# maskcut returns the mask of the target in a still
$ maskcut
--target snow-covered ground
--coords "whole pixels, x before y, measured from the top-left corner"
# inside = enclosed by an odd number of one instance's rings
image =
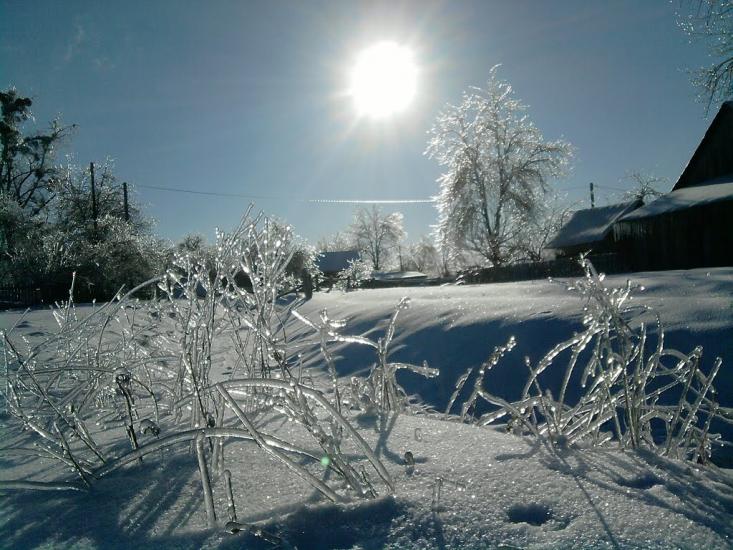
[[[354,413],[350,418],[389,470],[395,485],[394,495],[384,495],[384,485],[375,486],[382,496],[374,500],[332,505],[251,443],[227,442],[225,465],[231,470],[239,522],[257,522],[266,532],[279,536],[285,548],[567,548],[622,547],[663,548],[730,548],[733,535],[733,482],[726,472],[612,448],[571,450],[552,453],[535,440],[506,434],[497,428],[478,428],[427,415],[378,418]],[[459,374],[483,361],[495,347],[514,334],[519,345],[488,377],[492,392],[516,398],[526,378],[523,355],[536,361],[557,343],[581,328],[582,302],[566,290],[569,282],[536,281],[504,284],[319,293],[299,307],[300,314],[313,318],[325,307],[334,318],[348,318],[345,333],[376,337],[401,296],[411,296],[411,308],[401,313],[397,328],[394,358],[419,364],[424,359],[442,372],[436,380],[406,374],[402,383],[437,409],[443,409]],[[167,449],[99,480],[88,493],[16,491],[0,493],[0,548],[54,547],[103,548],[153,547],[168,548],[248,547],[268,549],[272,545],[249,533],[228,534],[221,529],[207,529],[196,458],[185,445]],[[697,344],[705,346],[705,362],[720,354],[725,363],[716,383],[723,401],[733,396],[733,268],[633,275],[635,281],[647,287],[635,300],[654,307],[665,321],[667,345],[688,352]],[[0,479],[50,479],[59,474],[56,466],[8,451],[27,436],[7,434],[3,427]],[[339,347],[337,366],[344,377],[365,371],[373,360],[369,347],[346,345]],[[274,416],[261,418],[270,434],[280,435],[316,451],[316,446],[291,424]],[[39,338],[52,329],[48,312],[34,311],[19,329],[31,338]],[[226,505],[222,479],[216,478],[214,488],[218,518],[226,522]],[[321,365],[315,350],[304,349],[303,360],[316,374]],[[291,340],[308,331],[295,318],[287,325]],[[11,312],[0,315],[0,330],[13,325],[20,314]],[[217,367],[222,377],[229,365],[223,349]],[[414,467],[404,464],[408,450],[414,458]],[[626,277],[610,277],[609,284],[621,284]],[[348,449],[356,461],[361,455],[354,446]]]
[[[511,335],[516,337],[518,346],[491,371],[491,391],[507,398],[518,399],[527,377],[524,356],[529,356],[534,364],[557,344],[581,330],[584,303],[577,293],[567,290],[573,279],[559,279],[550,283],[545,280],[481,285],[401,288],[347,292],[317,293],[312,300],[299,307],[299,311],[310,318],[316,318],[321,309],[327,308],[330,317],[347,319],[346,333],[370,336],[374,341],[386,325],[390,314],[402,296],[411,298],[410,308],[400,314],[396,330],[393,360],[421,364],[423,360],[442,371],[437,381],[406,373],[401,380],[406,388],[419,394],[421,399],[443,411],[454,388],[456,379],[469,367],[481,364],[496,346],[503,345]],[[718,355],[723,359],[723,367],[716,380],[716,387],[729,406],[733,406],[733,268],[640,273],[607,277],[605,283],[610,287],[623,286],[629,278],[644,289],[633,293],[631,305],[650,307],[659,314],[665,329],[665,345],[689,354],[697,344],[704,347],[703,364],[709,367]],[[350,345],[340,347],[339,371],[343,374],[365,370],[373,361],[372,349]],[[650,332],[654,332],[654,316],[647,314],[640,318],[649,324]],[[303,330],[295,320],[290,327],[291,332]],[[314,352],[310,357],[316,364],[320,357]]]
[[[655,458],[609,450],[572,451],[555,457],[528,440],[485,429],[427,418],[402,415],[378,429],[372,421],[362,422],[361,432],[374,447],[395,480],[395,495],[343,505],[327,504],[305,484],[252,445],[227,444],[226,463],[232,474],[239,521],[260,522],[261,527],[299,549],[362,548],[591,548],[637,547],[650,548],[729,548],[733,530],[733,490],[728,477]],[[7,548],[64,547],[87,548],[155,547],[159,548],[270,547],[250,534],[229,535],[221,530],[207,531],[195,456],[180,448],[174,453],[166,450],[165,461],[157,457],[100,480],[89,494],[26,492],[1,497],[0,545]],[[221,479],[213,484],[218,514],[225,517],[226,504]],[[403,455],[410,450],[416,463],[413,471],[404,466]],[[10,469],[4,460],[3,476],[22,470],[22,465]],[[433,507],[434,492],[442,479],[440,497]]]

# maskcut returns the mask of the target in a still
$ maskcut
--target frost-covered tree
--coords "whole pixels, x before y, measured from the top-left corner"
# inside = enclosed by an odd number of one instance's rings
[[[4,284],[50,288],[69,285],[73,271],[77,273],[77,290],[81,299],[110,297],[123,285],[129,286],[146,279],[161,269],[167,246],[152,235],[152,221],[143,215],[133,196],[129,198],[126,212],[122,185],[118,184],[109,161],[97,167],[93,196],[90,169],[58,165],[55,158],[57,147],[72,127],[62,127],[55,121],[44,131],[27,130],[26,126],[32,119],[30,108],[33,102],[11,89],[0,92],[2,115],[0,122],[0,279]]]
[[[49,205],[55,196],[59,170],[55,163],[56,148],[71,128],[61,126],[56,120],[52,122],[47,130],[42,131],[26,128],[33,118],[31,112],[32,100],[19,94],[14,88],[0,91],[0,277],[4,284],[24,285],[29,283],[26,273],[36,271],[44,264],[42,238]]]
[[[438,180],[440,186],[437,204],[439,218],[436,233],[440,239],[439,246],[453,251],[464,249],[478,254],[493,265],[502,265],[511,260],[524,223],[535,215],[536,208],[548,189],[548,180],[562,176],[572,153],[571,146],[563,140],[547,141],[527,117],[525,105],[513,97],[512,86],[497,77],[498,65],[490,70],[488,82],[484,88],[473,87],[464,93],[458,105],[447,105],[439,114],[431,130],[426,155],[436,160],[445,171]]]
[[[329,252],[350,250],[356,247],[351,234],[343,232],[336,232],[336,233],[319,239],[316,245],[316,250],[319,252]]]
[[[123,189],[114,174],[112,162],[108,160],[95,168],[94,201],[92,197],[91,172],[89,167],[66,166],[60,171],[44,240],[48,249],[49,271],[43,277],[45,281],[67,282],[72,271],[77,273],[77,283],[80,291],[101,299],[111,296],[124,285],[128,288],[149,278],[162,270],[169,246],[152,235],[153,222],[143,214],[132,193],[128,198],[127,217],[125,213]],[[96,220],[94,214],[92,203],[96,204]]]
[[[693,72],[693,83],[697,85],[701,91],[701,98],[707,102],[708,107],[717,102],[733,99],[733,2],[729,0],[687,0],[681,3],[690,9],[687,14],[679,14],[679,23],[683,30],[692,38],[706,43],[710,54],[714,61],[708,66]]]
[[[516,257],[517,261],[539,262],[544,259],[543,252],[546,245],[560,230],[565,223],[569,220],[573,207],[562,198],[555,196],[551,196],[535,209],[534,215],[528,218],[522,228],[516,247]]]
[[[209,247],[204,236],[197,233],[190,233],[185,235],[175,244],[174,251],[180,254],[190,254],[195,255],[198,257],[202,257],[208,253]]]
[[[70,284],[72,273],[76,273],[78,298],[84,300],[92,298],[109,298],[123,286],[130,287],[151,277],[162,269],[169,246],[152,234],[153,221],[144,216],[133,195],[128,198],[128,220],[125,215],[123,191],[114,176],[111,163],[107,162],[97,168],[95,182],[96,220],[93,214],[89,169],[72,166],[57,168],[54,186],[54,200],[48,204],[42,222],[35,225],[34,246],[19,247],[14,253],[8,254],[12,268],[14,285],[61,286]]]
[[[123,187],[114,174],[114,162],[107,158],[104,162],[94,167],[94,197],[92,197],[92,169],[89,165],[82,168],[72,165],[68,165],[59,170],[56,186],[56,196],[52,221],[65,230],[83,231],[91,241],[98,237],[94,235],[94,224],[95,206],[97,221],[107,216],[118,219],[125,219],[124,194]],[[128,201],[127,220],[130,225],[141,233],[151,228],[151,220],[143,215],[139,206],[132,195]]]
[[[22,208],[17,202],[7,195],[0,193],[0,281],[2,286],[9,285],[26,286],[35,283],[35,278],[27,275],[34,273],[42,272],[46,263],[43,246],[45,231],[44,224],[38,215],[34,216],[26,209]]]
[[[440,254],[433,240],[429,237],[424,235],[418,242],[410,244],[407,248],[404,261],[405,270],[413,270],[432,275],[438,275],[442,274],[441,261]]]
[[[377,206],[373,204],[371,208],[357,208],[349,231],[355,244],[365,258],[371,261],[374,270],[379,270],[384,268],[394,251],[406,234],[403,228],[403,214],[398,212],[386,214]]]

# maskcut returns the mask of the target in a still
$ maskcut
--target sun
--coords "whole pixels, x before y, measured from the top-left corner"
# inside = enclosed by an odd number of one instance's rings
[[[371,46],[360,53],[352,70],[349,90],[359,114],[377,118],[384,118],[404,110],[412,101],[416,93],[417,69],[411,50],[392,41],[382,41]]]

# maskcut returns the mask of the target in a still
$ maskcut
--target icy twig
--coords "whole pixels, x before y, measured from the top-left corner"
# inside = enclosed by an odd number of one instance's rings
[[[205,436],[200,432],[195,441],[196,451],[200,475],[202,483],[204,502],[206,510],[208,525],[210,529],[216,526],[216,515],[214,507],[213,498],[210,482],[209,473],[206,461],[204,446],[204,442]]]

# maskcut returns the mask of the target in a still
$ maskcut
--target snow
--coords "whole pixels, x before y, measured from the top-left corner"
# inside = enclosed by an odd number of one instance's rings
[[[698,467],[612,447],[550,452],[535,440],[507,434],[500,428],[480,428],[448,421],[437,415],[403,415],[383,419],[352,411],[349,418],[384,463],[395,482],[394,495],[384,495],[384,485],[376,485],[380,498],[337,505],[327,503],[304,482],[249,442],[228,440],[225,446],[226,467],[230,470],[239,522],[254,523],[284,541],[283,548],[542,548],[671,547],[730,548],[733,534],[733,481],[726,470]],[[526,378],[523,355],[536,359],[580,327],[582,303],[567,292],[568,280],[451,287],[410,288],[321,293],[299,306],[299,312],[313,320],[324,307],[332,318],[348,318],[346,333],[377,337],[402,295],[411,296],[411,308],[401,313],[396,330],[394,359],[419,364],[424,359],[442,371],[439,379],[427,379],[406,373],[400,381],[439,409],[445,405],[456,376],[482,361],[511,334],[517,337],[518,347],[491,373],[492,391],[516,397]],[[64,547],[89,548],[271,548],[269,544],[250,533],[227,534],[222,527],[208,530],[196,457],[183,445],[163,450],[98,480],[90,492],[5,491],[0,494],[0,548]],[[633,280],[647,287],[634,300],[657,308],[666,326],[667,344],[688,352],[696,343],[705,346],[704,362],[719,354],[725,362],[717,384],[722,400],[733,395],[731,380],[733,321],[733,267],[720,269],[633,274]],[[0,417],[0,480],[50,480],[64,474],[55,464],[13,452],[29,435],[6,433],[5,418]],[[369,348],[345,344],[336,349],[338,371],[345,376],[366,370],[374,359]],[[267,431],[320,453],[312,438],[274,414],[256,419]],[[48,311],[33,311],[19,328],[29,339],[40,338],[53,326]],[[223,476],[213,476],[213,492],[220,525],[227,522]],[[305,349],[302,356],[317,380],[322,366],[314,350]],[[0,314],[0,330],[18,321],[19,311]],[[309,330],[293,318],[287,329],[293,339]],[[367,464],[357,447],[347,443],[347,450],[358,464]],[[609,285],[624,283],[624,275],[607,278]],[[219,354],[219,377],[228,366]],[[409,450],[415,464],[404,462]],[[315,464],[310,471],[322,476]],[[143,444],[155,437],[147,433]]]
[[[226,446],[227,467],[233,472],[233,489],[240,522],[253,522],[297,548],[500,548],[589,548],[624,547],[667,548],[683,545],[709,549],[729,547],[733,529],[733,495],[729,476],[637,454],[608,450],[585,450],[551,455],[528,439],[425,417],[400,415],[379,428],[367,418],[360,431],[376,449],[395,481],[395,495],[342,505],[324,504],[309,486],[260,453],[254,445],[230,444]],[[195,457],[181,448],[167,453],[164,461],[156,457],[100,480],[90,494],[16,492],[0,497],[3,513],[0,526],[4,548],[55,547],[96,548],[154,547],[159,548],[270,547],[250,534],[229,535],[221,529],[207,530]],[[226,509],[222,478],[215,478],[213,485],[217,511],[224,518]],[[404,465],[404,453],[409,450],[415,458],[414,470]],[[437,480],[442,480],[439,500],[433,504]]]
[[[549,249],[557,249],[598,242],[604,239],[610,232],[613,224],[619,219],[633,211],[641,205],[639,201],[624,203],[576,211],[558,233],[544,248]]]
[[[394,344],[401,348],[394,353],[391,360],[419,364],[424,360],[442,372],[436,382],[406,373],[397,375],[409,391],[419,393],[424,400],[441,410],[446,406],[457,378],[470,367],[480,365],[496,346],[505,344],[509,336],[515,336],[519,344],[493,369],[490,379],[497,385],[492,389],[502,397],[518,399],[528,374],[522,358],[526,355],[535,363],[556,344],[582,328],[583,301],[566,289],[573,279],[559,279],[552,282],[544,280],[481,285],[399,288],[348,292],[316,293],[313,299],[299,308],[299,312],[313,319],[325,307],[332,319],[347,319],[346,333],[378,337],[394,307],[403,296],[410,296],[410,308],[400,314]],[[698,344],[704,347],[703,363],[710,365],[716,356],[722,356],[724,365],[715,383],[722,396],[733,396],[733,350],[730,345],[733,338],[733,268],[717,268],[618,275],[605,278],[609,286],[621,286],[630,278],[645,289],[633,294],[632,304],[651,307],[659,313],[665,328],[665,342],[669,346],[688,353]],[[372,351],[362,346],[341,346],[336,353],[343,358],[336,365],[343,374],[364,373],[374,360]],[[315,352],[303,354],[306,364],[317,365],[320,358]],[[648,314],[643,319],[649,323],[651,331],[654,317]],[[305,330],[293,323],[291,331]]]
[[[664,195],[647,205],[626,215],[618,221],[626,222],[646,218],[694,207],[725,201],[733,201],[733,182],[728,177],[725,183],[705,184],[692,187],[687,187],[676,190]]]

